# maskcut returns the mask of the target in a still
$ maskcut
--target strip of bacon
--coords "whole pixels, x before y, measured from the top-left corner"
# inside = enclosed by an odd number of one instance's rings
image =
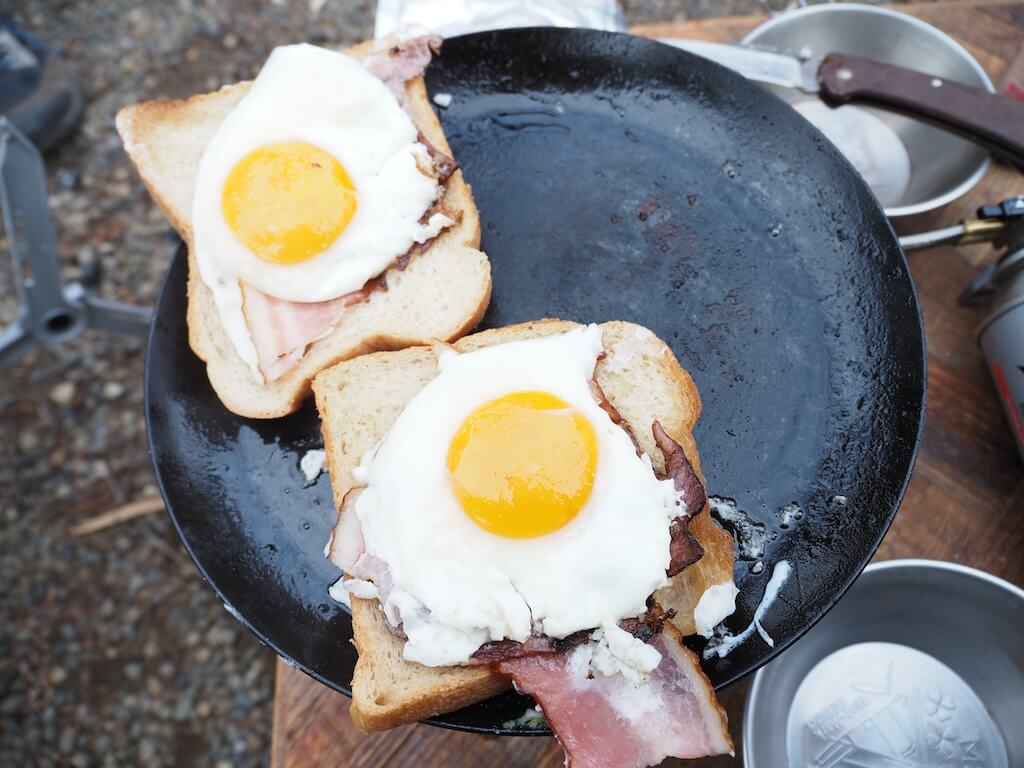
[[[655,442],[664,455],[665,461],[665,475],[673,479],[676,490],[680,493],[690,516],[694,516],[705,507],[707,498],[702,484],[681,446],[666,433],[659,420],[652,423],[652,431]]]
[[[375,290],[387,290],[383,275],[367,282],[361,289],[328,301],[307,303],[285,301],[264,293],[242,282],[243,312],[256,350],[259,367],[268,382],[275,381],[302,357],[308,345],[328,334],[339,321],[346,307],[364,300]]]
[[[481,646],[472,656],[469,663],[492,665],[503,660],[539,653],[551,653],[564,654],[569,652],[579,645],[588,641],[593,630],[582,630],[571,634],[564,638],[557,639],[544,635],[533,635],[522,643],[512,640],[490,641]],[[675,610],[663,611],[652,599],[648,599],[648,611],[639,617],[623,619],[618,626],[644,642],[649,642],[655,635],[662,631],[665,620],[674,618]]]
[[[443,185],[459,167],[458,162],[453,158],[442,152],[430,142],[426,136],[420,131],[417,137],[419,143],[423,144],[426,148],[432,164],[433,169],[438,178]]]
[[[689,522],[691,518],[702,511],[706,503],[706,494],[702,484],[680,445],[666,433],[659,421],[655,421],[652,426],[652,431],[655,442],[663,454],[665,463],[665,477],[673,479],[675,489],[679,492],[688,513],[673,520],[670,525],[670,563],[666,572],[669,577],[675,576],[688,566],[698,561],[705,551],[689,529]]]
[[[440,52],[443,39],[438,36],[420,36],[402,42],[369,56],[364,62],[366,69],[385,83],[397,97],[400,104],[405,104],[405,82],[422,75],[434,54]]]
[[[587,646],[582,646],[567,654],[539,654],[511,659],[493,665],[496,670],[509,676],[519,692],[531,695],[537,702],[566,753],[566,768],[642,768],[659,763],[667,757],[696,758],[733,752],[725,715],[715,698],[714,692],[695,655],[685,647],[675,629],[668,625],[652,642],[663,658],[646,683],[636,686],[620,675],[587,677]]]
[[[442,229],[439,234],[420,243],[414,243],[406,253],[396,259],[393,266],[403,272],[413,258],[427,251],[432,245],[447,229]],[[427,223],[433,215],[440,213],[445,216],[453,222],[452,226],[461,222],[463,213],[461,210],[452,211],[446,207],[443,199],[446,192],[442,191],[439,201],[426,211],[421,219],[421,223]]]
[[[669,527],[670,539],[670,562],[665,574],[670,578],[682,572],[685,568],[701,559],[704,553],[703,547],[689,529],[688,525],[690,517],[678,517],[671,522]]]

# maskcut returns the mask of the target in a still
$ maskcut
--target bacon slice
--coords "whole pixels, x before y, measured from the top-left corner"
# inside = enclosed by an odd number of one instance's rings
[[[566,753],[566,768],[641,768],[659,763],[667,757],[694,758],[730,753],[733,749],[724,712],[717,702],[712,688],[695,655],[685,647],[675,629],[667,625],[665,630],[651,641],[663,658],[646,683],[638,687],[619,676],[588,678],[575,654],[587,651],[584,646],[568,654],[539,654],[501,661],[493,667],[511,678],[518,692],[531,695],[537,702]]]
[[[665,476],[673,479],[676,489],[680,494],[690,517],[694,516],[705,507],[707,497],[702,484],[681,446],[666,433],[659,420],[652,423],[652,433],[656,444],[663,454],[666,468]]]
[[[419,143],[424,145],[431,160],[432,167],[440,182],[444,184],[460,166],[456,160],[440,150],[432,144],[421,130],[417,137]]]
[[[670,562],[665,574],[670,578],[681,572],[687,567],[700,560],[704,553],[704,549],[689,529],[688,524],[690,518],[681,516],[672,521],[669,528],[670,538]]]
[[[355,503],[364,488],[358,487],[349,491],[344,498],[339,513],[339,521],[329,541],[327,554],[330,560],[343,571],[346,577],[372,582],[377,588],[381,604],[385,601],[393,586],[389,569],[384,561],[367,552],[360,522],[355,510]]]
[[[346,307],[364,300],[375,290],[387,290],[383,275],[367,282],[361,289],[328,301],[307,303],[286,301],[266,294],[242,282],[243,310],[256,351],[259,367],[268,382],[275,381],[302,357],[308,345],[330,333],[340,319]]]
[[[401,104],[405,104],[405,82],[422,75],[430,62],[432,55],[440,51],[443,40],[439,35],[412,38],[367,57],[363,64],[367,70],[385,83],[396,96]]]
[[[607,414],[612,422],[624,430],[632,442],[635,450],[638,457],[643,455],[643,451],[629,423],[624,420],[621,415],[611,402],[609,401],[602,388],[595,378],[592,378],[589,383],[592,395],[600,408]],[[602,351],[598,356],[597,361],[603,360],[607,355]]]
[[[442,192],[438,201],[426,211],[421,219],[421,223],[427,223],[436,214],[442,214],[453,223],[445,227],[436,235],[420,243],[413,243],[407,251],[395,261],[393,266],[403,272],[413,258],[427,251],[433,244],[446,230],[448,226],[452,226],[461,222],[463,213],[461,210],[451,210],[445,206],[444,192]]]
[[[569,652],[579,645],[588,641],[593,630],[581,630],[558,640],[545,635],[533,635],[522,643],[512,640],[491,641],[484,644],[471,657],[470,664],[492,664],[509,659],[539,653],[553,653],[564,654]],[[662,631],[665,620],[674,618],[675,610],[664,611],[650,598],[647,611],[639,617],[623,619],[618,626],[644,642],[649,642],[656,634]]]
[[[556,653],[556,640],[546,635],[530,636],[525,642],[507,640],[491,641],[483,644],[472,656],[470,662],[476,665],[490,665],[513,658],[535,654]],[[585,633],[580,641],[587,639]]]
[[[705,551],[689,529],[689,521],[704,508],[706,501],[706,494],[702,484],[681,446],[666,433],[659,421],[652,423],[652,431],[655,442],[663,454],[665,462],[665,477],[673,479],[675,489],[679,492],[688,513],[675,518],[670,525],[670,563],[666,572],[669,577],[675,576],[688,566],[698,561]]]

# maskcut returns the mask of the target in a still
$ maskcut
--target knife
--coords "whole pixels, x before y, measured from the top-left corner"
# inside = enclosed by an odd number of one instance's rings
[[[713,61],[756,81],[791,88],[818,95],[827,103],[833,106],[849,103],[867,104],[922,120],[959,135],[1018,165],[1024,165],[1024,103],[958,82],[863,57],[834,52],[819,58],[802,59],[795,55],[734,45],[676,38],[662,38],[661,42]]]

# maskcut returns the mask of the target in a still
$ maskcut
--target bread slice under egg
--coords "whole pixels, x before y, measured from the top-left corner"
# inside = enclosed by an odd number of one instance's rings
[[[356,725],[366,731],[382,730],[451,711],[484,700],[510,687],[507,679],[483,667],[431,668],[402,659],[403,641],[388,630],[377,600],[352,599],[354,639],[359,655],[352,684],[351,716]],[[413,347],[401,351],[372,354],[338,364],[320,373],[312,384],[321,418],[327,459],[336,507],[341,510],[343,498],[356,483],[351,472],[388,431],[406,405],[437,374],[436,355],[430,347]],[[640,445],[660,472],[664,467],[663,456],[654,443],[650,427],[656,419],[681,446],[703,482],[699,458],[692,431],[701,413],[701,402],[695,384],[664,342],[644,327],[615,320],[601,325],[606,357],[596,364],[595,376],[607,397],[633,430]],[[706,507],[691,521],[690,528],[705,549],[703,558],[672,579],[671,583],[655,595],[662,607],[676,609],[675,625],[685,635],[696,632],[692,613],[705,588],[733,579],[733,538],[713,521]],[[471,334],[453,345],[461,352],[568,331],[579,324],[560,320],[544,320]]]
[[[311,380],[319,371],[335,363],[368,352],[426,343],[430,338],[454,340],[471,330],[484,314],[491,295],[490,263],[480,249],[480,219],[469,187],[458,170],[448,179],[443,200],[445,210],[461,212],[461,219],[435,239],[425,252],[414,257],[405,269],[387,271],[387,292],[374,291],[369,298],[349,308],[330,335],[311,344],[301,360],[273,383],[259,383],[236,352],[222,326],[210,289],[202,282],[193,253],[189,253],[188,302],[187,316],[191,349],[206,363],[207,373],[217,395],[228,409],[244,417],[275,418],[295,411],[309,393]],[[247,81],[183,100],[143,102],[123,108],[116,117],[116,126],[126,150],[149,191],[188,246],[192,246],[191,213],[195,181],[202,153],[220,125],[251,87]],[[415,125],[432,145],[447,155],[452,152],[429,101],[422,76],[406,83],[406,105]],[[371,41],[346,51],[357,58],[364,58],[376,49]]]

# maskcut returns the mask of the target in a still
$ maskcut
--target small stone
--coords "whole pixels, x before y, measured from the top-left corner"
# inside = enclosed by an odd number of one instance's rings
[[[124,394],[125,388],[120,382],[114,381],[109,381],[104,384],[102,392],[103,397],[108,400],[114,400],[119,398]]]
[[[211,713],[211,708],[209,703],[205,700],[200,702],[196,705],[195,710],[196,716],[200,718],[204,718],[208,717]]]
[[[74,768],[88,768],[90,761],[87,755],[80,753],[76,753],[70,757],[70,762]]]
[[[70,404],[75,394],[75,384],[70,381],[65,381],[59,383],[52,388],[50,392],[50,399],[57,404],[62,406],[66,406]]]
[[[207,633],[206,639],[210,644],[217,645],[229,645],[235,640],[235,632],[227,627],[213,626]]]
[[[223,39],[223,44],[226,49],[231,50],[235,49],[238,44],[238,39],[236,35],[232,33],[228,33]]]
[[[37,434],[34,431],[26,430],[19,433],[18,438],[18,444],[21,451],[28,454],[34,452],[38,447],[40,442]]]
[[[191,719],[192,711],[191,701],[189,697],[185,696],[180,698],[175,705],[172,715],[173,719],[177,721],[186,721]]]
[[[67,168],[62,167],[57,170],[56,175],[56,179],[59,187],[64,190],[71,190],[75,189],[79,186],[80,178],[78,174]]]
[[[169,661],[164,661],[158,668],[158,674],[163,677],[168,678],[172,676],[175,669],[174,664]]]
[[[68,676],[67,671],[63,668],[58,666],[50,669],[49,674],[49,679],[52,684],[59,685],[65,682]]]
[[[232,763],[227,760],[219,760],[216,764],[216,768],[233,768]]]
[[[124,670],[124,674],[129,680],[138,681],[142,676],[142,668],[140,664],[136,663],[130,663],[125,665]]]

